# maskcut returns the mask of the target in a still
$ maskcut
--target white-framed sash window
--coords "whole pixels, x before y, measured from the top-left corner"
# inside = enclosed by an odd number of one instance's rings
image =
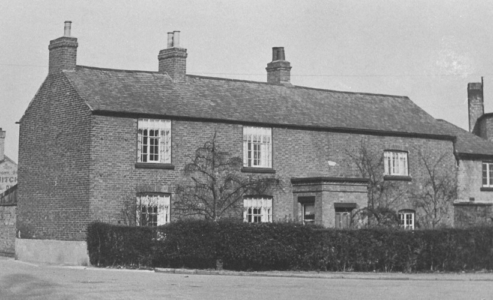
[[[410,210],[402,210],[404,211],[399,211],[398,215],[399,217],[399,224],[402,228],[407,229],[411,229],[412,231],[415,227],[415,212]]]
[[[137,162],[150,163],[171,163],[171,120],[147,119],[138,119],[138,134],[137,157]]]
[[[408,153],[400,151],[384,151],[384,175],[404,176],[408,176]]]
[[[245,167],[257,167],[272,168],[272,128],[256,127],[243,126],[243,162]]]
[[[493,187],[493,162],[483,162],[482,165],[482,186],[485,187]]]
[[[244,199],[244,211],[243,215],[244,219],[244,222],[253,223],[272,222],[272,198],[263,197],[259,198],[248,198]]]
[[[170,222],[170,195],[142,195],[137,197],[137,207],[136,215],[137,219],[136,221],[137,225],[142,226],[148,226],[152,227],[166,224]]]

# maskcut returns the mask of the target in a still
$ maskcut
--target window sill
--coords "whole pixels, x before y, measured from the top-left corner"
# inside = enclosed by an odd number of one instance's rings
[[[246,173],[268,173],[275,174],[276,172],[274,169],[270,168],[266,168],[248,167],[242,167],[241,172]]]
[[[493,191],[493,187],[482,187],[481,186],[480,191]]]
[[[175,166],[171,164],[155,163],[135,163],[135,168],[150,169],[163,169],[174,170],[175,168]]]
[[[409,176],[405,176],[389,175],[385,175],[384,178],[384,180],[393,181],[412,181],[412,178]]]

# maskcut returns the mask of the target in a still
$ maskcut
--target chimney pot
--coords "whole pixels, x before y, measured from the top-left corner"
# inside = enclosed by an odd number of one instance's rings
[[[180,45],[180,31],[173,31],[173,47],[179,47]]]
[[[167,40],[167,48],[172,48],[173,46],[173,32],[168,32],[167,35],[168,35]]]
[[[279,49],[278,61],[279,60],[285,60],[285,55],[284,48],[282,47],[277,48]]]
[[[73,22],[69,21],[65,21],[64,30],[64,37],[70,37],[71,35],[71,23]]]

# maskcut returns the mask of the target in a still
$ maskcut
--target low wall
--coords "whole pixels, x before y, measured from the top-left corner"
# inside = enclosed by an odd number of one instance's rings
[[[87,245],[85,241],[69,241],[47,240],[25,239],[15,239],[15,255],[16,259],[21,261],[41,263],[64,265],[70,265],[85,266],[89,265],[89,257],[87,251]]]
[[[16,205],[10,206],[0,206],[0,255],[13,256],[15,251],[15,244],[16,222]]]

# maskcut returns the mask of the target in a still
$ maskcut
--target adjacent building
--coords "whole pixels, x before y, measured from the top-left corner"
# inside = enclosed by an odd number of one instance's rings
[[[191,75],[186,73],[187,50],[179,45],[179,31],[168,33],[168,46],[159,52],[156,64],[158,71],[140,71],[108,69],[76,65],[78,40],[71,36],[68,21],[64,36],[49,42],[49,73],[20,121],[19,179],[16,253],[19,259],[75,264],[87,264],[85,232],[88,223],[97,220],[118,224],[136,223],[140,217],[151,217],[150,225],[158,225],[178,219],[173,205],[178,201],[174,188],[183,175],[182,170],[196,149],[215,136],[222,149],[243,159],[242,173],[279,177],[285,184],[285,190],[244,198],[244,213],[237,216],[247,221],[264,222],[290,220],[341,228],[348,227],[351,215],[368,205],[369,176],[359,163],[363,158],[376,157],[380,174],[386,183],[390,183],[403,192],[385,197],[399,216],[401,225],[407,228],[427,227],[424,209],[417,207],[410,194],[420,194],[430,177],[423,156],[429,161],[440,161],[439,170],[457,177],[456,132],[445,130],[443,124],[432,117],[405,96],[345,92],[297,86],[290,82],[291,65],[282,47],[273,48],[272,61],[267,64],[267,82],[258,82]],[[140,203],[143,208],[137,212],[126,210],[129,199]],[[441,220],[441,225],[453,225],[453,211],[451,203],[450,213]]]
[[[485,224],[490,224],[493,220],[493,148],[492,144],[493,138],[493,113],[484,114],[484,101],[483,82],[468,83],[467,90],[468,100],[469,132],[442,120],[444,131],[457,137],[455,151],[459,164],[458,182],[459,192],[459,198],[454,202],[455,210],[455,226],[467,226]]]
[[[5,155],[4,148],[5,150],[5,142],[6,132],[0,128],[0,254],[13,255],[15,251],[14,246],[16,228],[15,230],[16,218],[16,206],[17,198],[16,200],[17,182],[17,164]]]

